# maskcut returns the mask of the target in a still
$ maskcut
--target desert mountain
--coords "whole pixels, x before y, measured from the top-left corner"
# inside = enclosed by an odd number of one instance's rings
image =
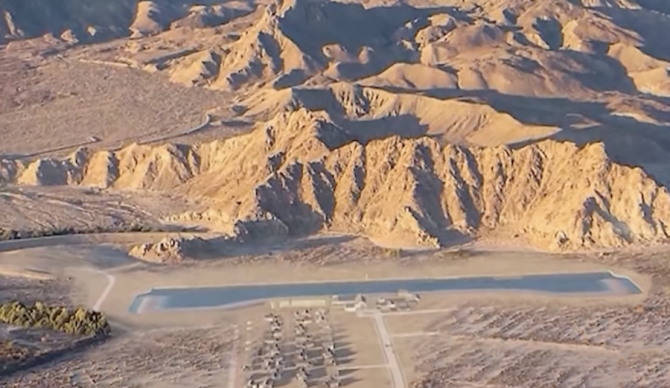
[[[95,0],[91,1],[73,0],[49,1],[32,0],[28,1],[14,0],[7,0],[0,3],[0,42],[26,38],[34,38],[46,34],[58,36],[66,32],[78,35],[80,39],[89,40],[96,40],[125,35],[136,10],[136,0],[117,0],[113,1]]]
[[[174,215],[171,220],[209,221],[223,230],[263,235],[312,233],[326,229],[389,237],[429,246],[442,246],[486,235],[523,240],[542,247],[578,249],[667,242],[670,207],[667,170],[670,153],[669,44],[659,31],[670,30],[670,9],[662,2],[647,0],[502,0],[381,5],[312,0],[287,0],[264,4],[244,5],[236,3],[197,5],[173,1],[134,2],[132,16],[124,15],[127,40],[107,45],[98,53],[100,61],[132,63],[176,83],[235,95],[230,104],[221,108],[232,119],[254,123],[254,130],[240,136],[192,144],[132,145],[115,150],[93,151],[81,148],[66,158],[0,161],[0,181],[30,185],[76,185],[138,190],[164,190],[203,200],[209,210]],[[63,53],[66,58],[78,59],[96,52],[93,45]],[[152,49],[180,41],[179,50]]]
[[[84,149],[64,160],[39,160],[26,165],[6,163],[2,174],[9,180],[24,184],[55,185],[71,184],[126,189],[170,190],[208,200],[211,208],[206,212],[177,215],[175,219],[214,221],[229,229],[242,228],[251,234],[282,233],[311,233],[324,228],[410,239],[423,245],[435,246],[446,245],[458,238],[498,229],[513,235],[522,235],[532,242],[546,246],[580,248],[667,240],[666,223],[670,216],[670,194],[641,169],[612,163],[601,143],[581,147],[549,140],[517,149],[502,146],[481,148],[450,145],[443,146],[431,138],[405,139],[395,136],[363,143],[354,140],[325,113],[313,113],[302,108],[295,111],[281,114],[249,134],[227,140],[193,146],[133,146],[114,152],[87,153]]]
[[[168,30],[178,28],[204,28],[217,26],[245,13],[244,6],[240,7],[237,3],[205,5],[178,0],[157,0],[153,1],[141,0],[64,0],[54,1],[32,0],[5,0],[0,5],[0,43],[19,39],[34,38],[47,34],[62,38],[63,40],[87,43],[102,41],[120,37],[131,37],[135,38],[153,35]]]
[[[382,89],[366,87],[340,82],[325,88],[298,87],[280,90],[262,90],[239,103],[236,108],[244,111],[246,116],[256,119],[268,120],[280,113],[293,111],[300,106],[314,112],[323,111],[329,112],[331,119],[347,132],[351,139],[364,143],[372,139],[397,135],[403,137],[429,136],[444,143],[459,144],[465,143],[483,146],[490,145],[494,146],[548,136],[560,130],[558,127],[525,125],[504,112],[499,112],[487,105],[452,99],[445,100],[412,93],[391,93]]]
[[[495,90],[501,93],[530,96],[591,96],[600,92],[632,92],[638,89],[662,94],[665,64],[662,53],[667,47],[648,26],[647,21],[660,29],[670,27],[668,19],[631,2],[616,6],[592,4],[585,6],[569,1],[499,1],[483,6],[417,8],[406,6],[364,8],[361,4],[302,0],[288,0],[268,5],[254,24],[243,32],[239,39],[225,46],[218,74],[210,87],[217,90],[238,90],[243,88],[268,86],[279,88],[298,85],[314,79],[332,81],[358,81],[368,86],[419,89]]]

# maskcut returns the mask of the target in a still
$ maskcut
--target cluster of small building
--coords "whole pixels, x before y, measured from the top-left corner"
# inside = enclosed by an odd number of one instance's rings
[[[243,370],[247,370],[255,369],[254,365],[259,361],[262,365],[261,369],[269,371],[268,376],[261,378],[255,376],[249,377],[246,384],[247,388],[273,388],[277,380],[281,377],[285,364],[284,356],[281,350],[280,343],[283,337],[283,321],[281,317],[271,314],[269,314],[264,317],[269,326],[267,331],[264,334],[263,342],[256,348],[251,357],[251,364],[243,366]]]
[[[378,296],[373,307],[383,312],[394,311],[401,311],[408,310],[417,305],[420,300],[420,295],[411,293],[401,289],[396,295],[390,296]],[[345,311],[352,312],[370,309],[368,300],[365,295],[358,294],[354,295],[333,295],[332,306],[342,306]]]
[[[301,386],[306,388],[320,381],[328,388],[334,388],[339,386],[340,378],[337,367],[336,345],[328,318],[328,312],[323,309],[306,309],[293,311],[293,340],[288,340],[284,333],[285,326],[281,316],[274,314],[267,314],[264,318],[267,323],[268,327],[263,336],[263,341],[251,354],[250,364],[243,366],[244,371],[252,371],[246,383],[247,388],[271,388],[288,379],[295,378]],[[322,367],[326,374],[326,380],[316,378],[314,371]],[[316,333],[312,328],[316,323],[320,328]]]

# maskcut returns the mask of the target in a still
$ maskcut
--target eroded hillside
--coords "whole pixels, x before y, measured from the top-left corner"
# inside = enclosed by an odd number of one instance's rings
[[[362,144],[354,140],[325,113],[316,114],[301,108],[295,112],[283,113],[248,135],[194,146],[131,146],[115,152],[88,153],[83,149],[64,160],[39,160],[26,165],[6,162],[3,174],[7,180],[34,185],[80,185],[126,189],[167,190],[208,200],[210,207],[206,212],[175,215],[174,220],[206,220],[231,229],[236,227],[263,234],[312,233],[325,228],[383,236],[409,237],[420,245],[439,246],[497,229],[543,246],[581,248],[658,241],[667,239],[666,223],[670,216],[670,197],[665,188],[660,186],[641,169],[619,165],[610,160],[602,144],[593,144],[580,148],[572,144],[548,140],[516,149],[503,146],[485,148],[443,145],[430,138],[405,139],[395,136]]]

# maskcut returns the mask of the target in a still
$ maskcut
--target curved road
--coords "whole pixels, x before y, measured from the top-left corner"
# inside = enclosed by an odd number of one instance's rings
[[[97,233],[75,234],[21,239],[0,241],[0,252],[7,252],[17,250],[44,247],[62,245],[88,245],[105,243],[126,244],[139,244],[147,242],[149,240],[159,240],[165,236],[183,233],[194,236],[205,236],[212,235],[205,232],[189,232],[169,231],[167,232],[137,232]]]
[[[110,293],[114,286],[117,279],[112,275],[103,271],[92,269],[90,270],[103,275],[107,278],[107,284],[105,288],[93,306],[92,309],[99,312],[103,303]]]
[[[108,242],[121,243],[143,243],[147,241],[148,237],[159,239],[174,232],[152,233],[135,233],[113,233],[85,234],[54,236],[4,241],[0,241],[0,253],[22,249],[61,245],[85,245]],[[115,286],[116,280],[115,276],[109,272],[89,267],[70,267],[67,269],[85,271],[106,277],[106,283],[105,287],[94,303],[91,308],[95,311],[101,311],[103,305]],[[233,348],[230,353],[228,381],[227,382],[228,388],[235,388],[237,380],[237,370],[238,364],[237,355],[240,337],[240,332],[237,326],[233,325],[234,329]],[[136,262],[110,269],[112,270],[119,270],[138,265]],[[114,321],[113,325],[119,328],[123,331],[131,331],[128,327]],[[197,236],[200,233],[189,233]]]
[[[151,233],[131,232],[133,233],[119,233],[79,234],[56,236],[0,241],[0,253],[33,248],[63,245],[83,245],[98,244],[107,242],[125,244],[137,244],[144,243],[148,240],[158,240],[173,232]],[[116,282],[116,278],[111,274],[105,271],[88,267],[70,267],[67,269],[85,271],[95,273],[106,277],[106,286],[92,307],[93,310],[100,311],[104,302],[111,292]],[[137,263],[130,263],[132,264],[114,268],[111,269],[115,270],[137,265]]]
[[[203,122],[193,127],[187,129],[179,133],[168,135],[162,136],[152,139],[140,142],[137,143],[144,145],[154,143],[161,142],[176,138],[185,136],[192,135],[204,129],[211,124],[212,117],[210,113],[205,113],[204,116]]]

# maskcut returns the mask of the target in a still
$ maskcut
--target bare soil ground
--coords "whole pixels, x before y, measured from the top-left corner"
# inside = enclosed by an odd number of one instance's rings
[[[35,365],[41,364],[41,361],[35,359],[61,352],[67,352],[75,349],[77,341],[83,339],[83,337],[54,331],[46,329],[16,327],[4,324],[0,324],[0,379],[9,375],[19,373],[20,375],[22,368],[26,370]]]
[[[3,387],[112,387],[175,388],[228,387],[231,325],[258,319],[266,310],[175,312],[132,316],[127,309],[134,296],[152,287],[289,281],[581,271],[607,268],[632,278],[644,289],[643,295],[619,298],[567,298],[522,294],[462,294],[423,298],[422,308],[446,309],[437,313],[385,317],[408,384],[419,380],[421,388],[669,387],[670,266],[666,248],[652,246],[669,242],[670,203],[668,169],[670,113],[667,43],[659,32],[668,29],[668,10],[652,1],[486,0],[315,2],[298,0],[233,2],[169,9],[161,2],[122,1],[126,12],[114,41],[76,45],[38,31],[93,37],[85,27],[102,11],[118,17],[112,0],[104,11],[73,4],[63,16],[71,22],[44,26],[34,8],[0,5],[0,156],[0,205],[0,228],[102,227],[120,222],[165,222],[166,218],[218,227],[260,224],[297,234],[327,229],[376,236],[377,247],[361,236],[331,235],[299,240],[221,246],[215,258],[171,267],[139,262],[127,255],[129,246],[161,240],[166,234],[70,236],[0,243],[0,299],[63,301],[101,307],[111,318],[117,337],[97,348],[59,360],[1,382]],[[367,319],[341,317],[357,361],[370,365],[381,362],[377,336]],[[349,372],[352,388],[384,388],[391,383],[386,369],[361,367]],[[613,249],[637,244],[638,250],[554,256],[526,249],[529,244],[546,250]],[[80,160],[58,159],[83,146],[99,151]],[[403,249],[418,244],[429,247],[458,245],[462,249]],[[35,279],[33,269],[46,270],[51,278]],[[78,186],[74,187],[20,187],[15,184]],[[119,149],[135,141],[153,146]],[[130,24],[140,32],[128,40]],[[102,182],[103,189],[80,188]]]
[[[30,42],[16,43],[14,50],[0,50],[0,88],[3,96],[0,100],[0,121],[2,125],[3,140],[0,151],[3,158],[19,158],[67,154],[82,146],[94,149],[116,148],[135,142],[141,143],[173,138],[203,122],[206,111],[222,104],[230,98],[225,94],[185,88],[167,83],[158,76],[141,71],[61,59],[40,54],[43,50],[33,48]],[[218,135],[226,137],[227,131],[218,129]]]
[[[645,254],[574,256],[539,255],[531,252],[480,252],[469,256],[426,251],[411,252],[412,259],[389,257],[384,249],[376,248],[360,239],[347,239],[342,236],[322,236],[320,241],[313,239],[270,247],[270,252],[251,252],[237,258],[212,260],[183,266],[158,266],[139,263],[122,254],[122,246],[108,245],[94,265],[117,277],[113,291],[102,305],[117,325],[118,337],[96,349],[33,370],[22,379],[7,381],[8,388],[26,381],[36,387],[49,387],[37,382],[57,374],[64,385],[73,380],[92,386],[137,386],[142,387],[175,386],[227,386],[225,351],[218,353],[211,350],[193,351],[193,347],[212,346],[231,349],[232,325],[242,325],[249,321],[261,321],[268,307],[243,310],[131,315],[126,310],[134,295],[153,286],[226,284],[250,282],[343,279],[370,277],[461,275],[581,271],[609,268],[631,277],[644,288],[645,295],[621,298],[559,297],[502,293],[490,294],[425,295],[419,309],[445,309],[444,312],[384,317],[407,383],[425,378],[441,382],[437,386],[460,387],[551,387],[564,383],[574,387],[584,382],[594,387],[662,387],[668,384],[666,372],[670,314],[667,268],[662,252]],[[0,262],[6,265],[24,265],[72,276],[74,281],[70,297],[77,303],[93,304],[105,287],[104,275],[62,267],[86,265],[93,248],[54,246],[46,250],[39,248],[0,253]],[[370,320],[342,313],[336,319],[344,332],[352,354],[351,387],[386,386],[389,381],[387,368],[369,367],[384,363],[378,338]],[[347,253],[350,260],[340,257],[324,265],[315,258],[327,256],[328,249]],[[210,329],[199,329],[203,325],[211,325]]]
[[[27,187],[5,186],[0,191],[0,225],[5,228],[18,230],[33,229],[39,230],[51,228],[73,227],[78,228],[107,227],[114,225],[136,222],[141,224],[150,223],[157,224],[162,223],[161,218],[171,213],[172,209],[186,209],[198,205],[186,199],[176,198],[168,194],[148,193],[139,196],[132,192],[102,191],[86,188],[54,187]]]
[[[487,303],[479,301],[455,304],[453,311],[422,316],[422,321],[409,322],[405,317],[387,317],[392,333],[408,333],[394,340],[403,360],[409,379],[433,379],[435,386],[464,386],[478,384],[482,386],[548,387],[557,385],[607,387],[663,386],[668,384],[666,367],[668,347],[667,334],[668,316],[663,313],[644,311],[627,306],[596,306],[582,307],[571,304],[551,303]]]
[[[8,340],[4,339],[0,342],[0,365],[2,369],[12,368],[16,365],[20,365],[27,360],[33,358],[36,352],[32,347],[14,343]]]
[[[78,354],[35,369],[24,375],[9,378],[2,382],[4,387],[31,387],[40,388],[63,387],[138,387],[173,388],[189,386],[222,386],[226,381],[226,353],[230,351],[231,341],[231,329],[224,327],[210,327],[197,329],[135,333],[111,340],[100,346],[83,354]]]
[[[16,274],[20,276],[8,276],[0,275],[0,300],[6,301],[9,300],[18,300],[28,304],[38,301],[50,304],[67,304],[69,301],[70,286],[65,279],[48,279],[40,280],[23,277],[22,274]]]
[[[45,329],[16,327],[0,323],[0,380],[5,377],[7,373],[16,373],[16,368],[22,368],[28,364],[32,365],[36,358],[73,348],[75,344],[81,337]],[[3,266],[0,270],[0,301],[4,302],[16,300],[28,304],[38,301],[50,304],[69,305],[71,288],[65,279],[44,276],[40,278],[37,273],[21,271],[17,268],[11,269]]]

